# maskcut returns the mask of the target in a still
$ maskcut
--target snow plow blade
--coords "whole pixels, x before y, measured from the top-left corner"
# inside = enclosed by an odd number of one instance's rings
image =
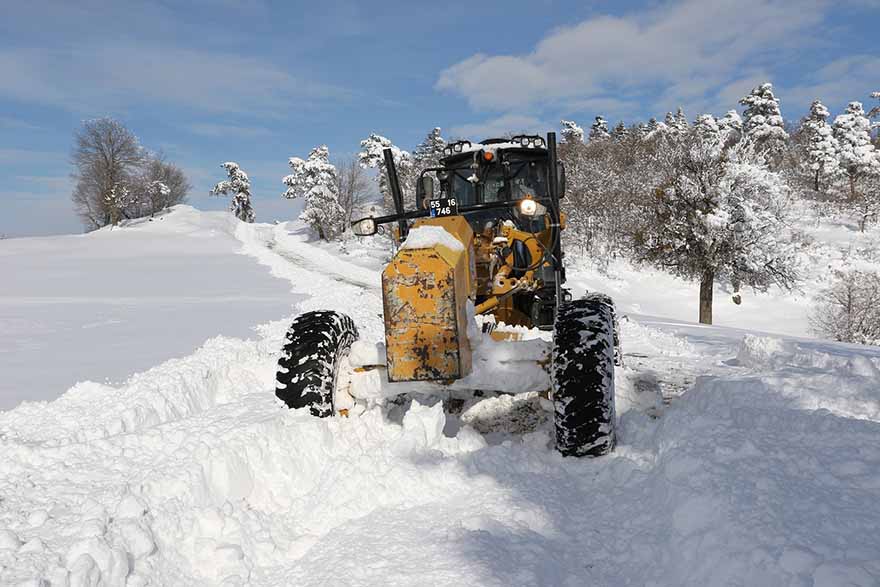
[[[468,304],[472,299],[475,284],[470,256],[474,232],[461,215],[441,218],[426,219],[416,222],[405,245],[398,252],[383,272],[382,279],[388,378],[390,382],[427,381],[450,381],[466,377],[472,370],[472,354],[467,334]]]

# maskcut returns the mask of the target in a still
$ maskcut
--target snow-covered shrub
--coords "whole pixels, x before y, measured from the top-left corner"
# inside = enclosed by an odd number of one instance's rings
[[[300,218],[309,224],[323,240],[329,240],[343,232],[346,219],[346,211],[339,201],[338,180],[335,166],[329,162],[329,150],[325,144],[312,149],[306,160],[296,157],[289,158],[291,173],[282,179],[287,188],[283,195],[288,199],[301,198],[305,199],[305,207]]]
[[[255,221],[255,215],[251,203],[250,182],[247,174],[234,162],[226,162],[221,165],[227,172],[229,179],[218,182],[209,194],[214,195],[232,195],[230,210],[236,217],[245,222],[251,223]]]
[[[876,345],[880,345],[880,274],[853,271],[838,275],[837,280],[817,297],[817,304],[810,317],[811,330],[819,336],[842,342]]]

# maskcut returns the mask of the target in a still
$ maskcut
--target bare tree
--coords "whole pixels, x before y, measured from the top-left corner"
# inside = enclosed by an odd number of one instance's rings
[[[123,193],[130,193],[136,175],[145,158],[145,154],[136,136],[120,122],[111,118],[102,118],[85,121],[75,137],[72,159],[75,170],[73,176],[76,182],[72,197],[76,211],[89,229],[93,229],[110,224],[116,225],[124,216],[124,207],[131,199],[119,197]]]
[[[365,201],[369,193],[368,180],[363,169],[356,158],[346,158],[336,165],[337,174],[336,174],[338,194],[338,199],[345,212],[345,223],[343,230],[347,229],[353,219],[354,213]]]
[[[880,274],[854,271],[840,275],[835,283],[820,294],[817,306],[810,317],[811,328],[816,335],[843,342],[879,345],[880,341]]]
[[[145,208],[138,216],[153,215],[157,212],[172,206],[185,202],[191,186],[182,169],[174,164],[167,161],[162,153],[148,157],[138,179],[137,190],[142,194],[140,200]]]

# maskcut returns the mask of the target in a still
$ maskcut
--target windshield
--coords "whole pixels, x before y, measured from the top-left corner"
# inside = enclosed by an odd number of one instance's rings
[[[510,200],[519,200],[529,196],[537,198],[543,198],[548,196],[546,162],[541,160],[508,157],[506,163],[508,170],[508,180],[505,186],[503,166],[499,163],[484,165],[479,172],[479,181],[476,181],[475,171],[469,166],[450,170],[450,186],[452,194],[458,201],[458,206],[468,206],[480,203],[489,203]]]

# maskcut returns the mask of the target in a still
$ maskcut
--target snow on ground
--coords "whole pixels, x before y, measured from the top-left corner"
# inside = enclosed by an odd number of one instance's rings
[[[202,213],[188,207],[179,207],[173,215],[135,222],[123,228],[101,230],[85,235],[0,240],[0,275],[4,276],[0,299],[0,409],[9,409],[23,400],[53,400],[78,381],[118,381],[165,360],[188,355],[208,338],[221,334],[239,337],[250,336],[253,325],[291,313],[296,300],[286,282],[271,277],[248,257],[234,254],[242,246],[233,234],[237,223],[226,213]]]
[[[429,397],[415,398],[410,405],[371,409],[358,418],[318,420],[280,405],[273,397],[274,368],[287,320],[266,323],[250,341],[218,336],[191,355],[161,364],[120,385],[79,385],[51,403],[27,403],[0,416],[0,584],[102,585],[672,585],[863,586],[880,584],[880,434],[880,350],[630,314],[622,323],[626,367],[617,371],[620,444],[613,454],[597,459],[564,459],[552,450],[550,423],[539,401],[492,397],[452,409]],[[367,341],[381,338],[381,298],[375,266],[380,255],[312,243],[300,225],[238,225],[234,232],[246,252],[301,295],[297,311],[327,307],[351,313]],[[195,214],[190,221],[212,223],[212,216]]]

